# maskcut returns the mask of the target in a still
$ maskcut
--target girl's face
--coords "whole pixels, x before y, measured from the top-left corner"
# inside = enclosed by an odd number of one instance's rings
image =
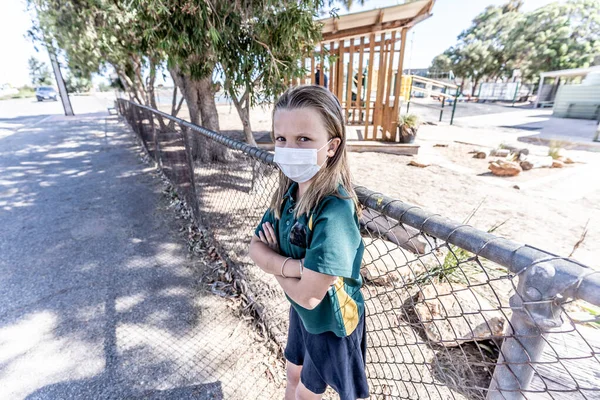
[[[317,161],[319,165],[323,165],[328,157],[333,157],[340,141],[337,137],[327,146],[325,146],[329,140],[329,136],[319,113],[311,108],[302,108],[298,109],[282,109],[275,112],[274,119],[274,129],[275,147],[311,149],[321,149],[317,154]]]

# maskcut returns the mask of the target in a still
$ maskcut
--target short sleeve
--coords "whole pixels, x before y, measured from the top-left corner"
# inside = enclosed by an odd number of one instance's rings
[[[326,274],[347,277],[354,277],[357,257],[362,258],[362,240],[353,201],[349,199],[343,199],[336,197],[328,197],[312,224],[313,231],[309,246],[306,251],[304,263],[305,267],[314,271]],[[360,259],[358,263],[360,269]]]
[[[276,227],[276,220],[273,211],[269,208],[264,214],[260,222],[256,228],[255,231],[255,235],[260,237],[259,232],[263,231],[262,225],[267,222],[270,222],[272,226]]]

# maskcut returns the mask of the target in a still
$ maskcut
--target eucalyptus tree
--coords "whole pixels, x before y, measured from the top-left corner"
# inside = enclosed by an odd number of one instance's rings
[[[250,110],[252,106],[271,102],[287,88],[286,83],[297,77],[305,77],[307,72],[302,61],[310,54],[321,37],[321,29],[319,23],[315,22],[321,2],[308,0],[294,1],[261,1],[246,2],[246,7],[236,7],[234,3],[222,2],[220,6],[224,8],[220,14],[226,17],[209,19],[212,43],[218,54],[218,66],[223,73],[225,90],[234,103],[243,125],[246,142],[256,146],[250,123]]]
[[[74,2],[67,2],[60,0],[28,0],[28,4],[35,12],[34,25],[29,33],[32,38],[43,45],[56,46],[63,51],[70,69],[76,70],[79,75],[86,76],[102,70],[108,64],[113,67],[125,89],[135,101],[147,104],[149,103],[143,77],[144,53],[141,48],[142,42],[136,29],[135,14],[121,7],[112,0],[81,0]]]
[[[516,54],[520,59],[520,66],[524,77],[535,81],[541,72],[548,71],[575,68],[586,67],[592,64],[595,57],[600,56],[600,0],[570,0],[565,2],[555,2],[530,12],[525,15],[524,23],[520,24],[512,33],[510,40],[511,53]]]
[[[48,67],[44,62],[40,61],[34,57],[30,57],[28,60],[29,71],[29,75],[31,80],[32,85],[36,86],[43,85],[50,85],[52,82],[50,71]]]

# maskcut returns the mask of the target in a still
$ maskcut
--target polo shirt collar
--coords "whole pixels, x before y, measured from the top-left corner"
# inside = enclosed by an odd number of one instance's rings
[[[292,182],[292,183],[283,197],[284,200],[288,198],[290,198],[294,203],[295,199],[293,198],[293,194],[296,190],[298,186],[298,183],[296,182]]]

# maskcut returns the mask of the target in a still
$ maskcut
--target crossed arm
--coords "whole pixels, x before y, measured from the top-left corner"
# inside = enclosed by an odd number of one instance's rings
[[[252,238],[249,251],[251,259],[266,273],[274,275],[280,285],[286,294],[299,305],[307,309],[313,309],[321,302],[328,290],[330,285],[335,281],[336,277],[316,272],[306,267],[301,277],[300,270],[300,260],[291,259],[286,262],[284,269],[285,279],[281,274],[281,268],[282,264],[287,257],[280,255],[276,236],[273,228],[268,221],[263,226],[263,230]]]

